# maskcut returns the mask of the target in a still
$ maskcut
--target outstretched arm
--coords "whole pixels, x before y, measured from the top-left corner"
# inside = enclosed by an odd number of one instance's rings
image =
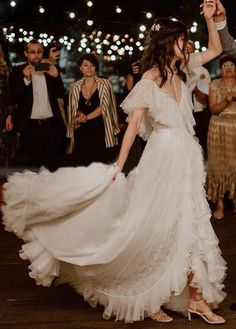
[[[214,20],[214,16],[216,12],[217,8],[217,5],[216,1],[218,0],[204,0],[203,7],[203,12],[206,22],[208,30],[208,46],[207,50],[201,53],[201,56],[202,64],[204,64],[208,62],[221,54],[222,50],[222,48],[220,40],[219,35],[215,26]]]

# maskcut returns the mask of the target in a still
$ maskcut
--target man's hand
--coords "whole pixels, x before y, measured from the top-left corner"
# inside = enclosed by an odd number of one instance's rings
[[[130,71],[131,75],[135,75],[139,74],[140,70],[140,62],[138,61],[133,63],[132,62],[130,69]]]
[[[58,49],[56,47],[52,47],[51,49],[50,47],[49,54],[49,58],[48,58],[50,63],[54,64],[59,58],[60,56],[60,50],[56,50]]]
[[[216,7],[217,5],[216,13],[214,17],[215,22],[220,22],[224,20],[225,20],[226,16],[226,11],[220,0],[216,0]]]
[[[31,65],[27,65],[23,70],[23,74],[26,80],[31,81],[32,77],[32,72],[34,71],[34,67]]]
[[[51,76],[55,78],[58,77],[59,73],[58,74],[58,70],[55,65],[51,64],[50,63],[49,70],[44,72],[48,73],[50,76]]]

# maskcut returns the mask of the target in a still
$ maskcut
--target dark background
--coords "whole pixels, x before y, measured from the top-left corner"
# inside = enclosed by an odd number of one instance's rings
[[[145,23],[145,12],[149,11],[152,12],[154,17],[163,16],[174,16],[184,21],[189,26],[196,18],[199,22],[199,6],[202,0],[151,0],[140,1],[130,0],[93,0],[94,6],[89,9],[86,4],[86,0],[20,0],[16,0],[17,5],[13,9],[9,4],[10,0],[0,0],[0,24],[9,25],[13,24],[37,31],[43,30],[58,35],[67,32],[76,28],[86,28],[86,20],[90,18],[94,19],[96,28],[100,28],[112,32],[121,32],[136,30],[138,24]],[[227,10],[228,22],[231,32],[236,36],[236,0],[222,0]],[[74,11],[77,17],[72,21],[68,16],[68,11]],[[120,5],[123,11],[119,16],[115,11],[116,5]],[[37,11],[41,4],[46,10],[45,14],[41,14]]]
[[[155,17],[166,16],[171,16],[181,20],[190,28],[195,20],[198,24],[197,33],[190,33],[190,39],[200,42],[201,46],[207,46],[207,34],[206,25],[203,17],[200,13],[200,5],[203,0],[97,0],[93,0],[93,7],[89,8],[86,0],[16,0],[16,7],[10,7],[10,0],[0,0],[0,38],[5,38],[3,31],[3,27],[7,28],[8,33],[13,32],[16,34],[14,42],[9,42],[5,39],[7,52],[10,54],[10,61],[12,64],[24,61],[23,48],[24,42],[19,42],[20,33],[18,28],[22,28],[28,31],[34,31],[34,37],[39,38],[39,33],[46,33],[55,37],[55,40],[59,40],[63,36],[67,36],[75,40],[71,50],[65,52],[65,60],[59,63],[62,68],[63,80],[66,86],[74,79],[77,78],[78,72],[76,61],[80,54],[78,50],[83,33],[88,36],[101,30],[104,38],[107,33],[112,35],[117,34],[121,35],[128,34],[134,39],[133,45],[138,40],[139,30],[139,25],[144,24],[149,28],[153,23]],[[124,56],[117,57],[117,60],[113,62],[106,60],[105,56],[108,48],[102,44],[103,50],[103,56],[100,55],[100,61],[101,65],[99,73],[108,76],[113,75],[126,76],[129,64],[141,56],[139,49],[134,45],[134,53],[130,56],[127,51]],[[236,0],[221,0],[227,11],[227,19],[230,32],[236,38]],[[215,59],[207,66],[213,77],[217,76],[219,70]],[[87,24],[87,19],[94,19],[94,25],[89,27]],[[122,81],[117,82],[113,81],[113,85],[118,85],[117,89],[121,90]],[[150,19],[146,19],[145,12],[151,12],[154,16]],[[122,9],[122,14],[117,14],[115,10],[118,4]],[[76,14],[76,19],[70,19],[68,14],[72,11]],[[95,47],[95,43],[91,41],[89,46],[92,51],[96,51]],[[45,7],[45,14],[39,14],[39,6]],[[47,49],[45,47],[45,57],[47,53]]]

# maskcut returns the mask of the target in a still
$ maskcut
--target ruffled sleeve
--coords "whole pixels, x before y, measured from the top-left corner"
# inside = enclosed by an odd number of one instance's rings
[[[144,140],[148,140],[150,136],[152,131],[152,127],[150,123],[150,119],[148,118],[148,114],[149,110],[152,106],[153,99],[153,95],[154,81],[149,79],[143,79],[138,82],[130,92],[123,102],[122,102],[120,106],[128,116],[126,121],[129,121],[132,113],[135,109],[142,108],[147,108],[147,112],[145,114],[143,119],[139,130],[138,133]]]
[[[190,53],[189,61],[187,67],[190,70],[192,70],[197,67],[202,66],[202,58],[201,53],[192,53],[191,55]]]

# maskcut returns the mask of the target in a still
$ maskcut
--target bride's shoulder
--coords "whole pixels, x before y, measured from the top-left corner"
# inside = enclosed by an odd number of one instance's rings
[[[142,79],[145,79],[154,81],[158,83],[161,78],[160,72],[158,68],[151,68],[142,75]]]

